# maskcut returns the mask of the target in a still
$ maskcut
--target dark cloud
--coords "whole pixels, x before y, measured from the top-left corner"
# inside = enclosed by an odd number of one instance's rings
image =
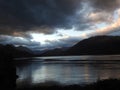
[[[98,11],[104,11],[104,10],[108,12],[112,12],[118,8],[120,7],[120,0],[89,0],[90,3],[93,8]]]
[[[110,11],[110,12],[114,10],[120,6],[120,0],[12,0],[13,1],[5,0],[0,0],[0,32],[1,30],[0,34],[13,35],[14,32],[18,32],[19,33],[24,32],[25,35],[22,36],[26,36],[25,32],[31,31],[40,32],[44,33],[49,34],[53,33],[55,30],[55,28],[63,28],[68,29],[73,27],[74,26],[79,30],[83,30],[90,27],[92,25],[85,19],[88,17],[84,17],[84,14],[86,13],[82,13],[76,14],[77,11],[81,11],[84,7],[84,6],[83,1],[87,1],[88,2],[84,2],[85,3],[89,2],[91,6],[94,10],[94,12],[104,11]],[[100,20],[102,18],[101,16]]]
[[[88,14],[88,18],[90,23],[95,23],[93,24],[98,23],[103,23],[101,22],[112,23],[114,20],[114,16],[115,12],[119,7],[120,9],[120,0],[84,0],[87,1],[89,8],[91,8],[91,10]]]
[[[48,27],[52,29],[52,30],[49,31],[39,30],[40,33],[40,31],[44,33],[49,33],[53,32],[55,27],[64,28],[70,28],[72,23],[70,25],[69,23],[73,19],[70,19],[71,16],[75,14],[75,13],[79,6],[80,8],[80,1],[82,0],[11,0],[13,1],[5,0],[0,0],[0,28],[1,34],[10,34],[16,31],[17,32],[31,31],[35,28]]]
[[[11,34],[15,32],[21,32],[30,31],[34,31],[34,28],[37,28],[37,31],[49,34],[53,33],[55,29],[53,28],[72,28],[73,24],[74,25],[80,29],[83,30],[91,25],[88,24],[87,22],[87,25],[84,19],[85,19],[83,14],[76,15],[76,11],[79,10],[79,11],[83,9],[83,6],[81,2],[84,1],[90,2],[90,4],[96,11],[96,12],[105,10],[106,11],[112,11],[119,7],[120,5],[120,0],[11,0],[13,1],[5,0],[0,0],[0,29],[1,33],[0,34]]]

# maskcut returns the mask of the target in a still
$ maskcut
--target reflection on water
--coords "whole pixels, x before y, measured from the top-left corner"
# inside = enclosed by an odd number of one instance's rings
[[[17,81],[18,86],[23,85],[32,85],[45,82],[48,81],[55,81],[59,82],[63,84],[79,84],[90,83],[94,82],[99,79],[117,78],[120,78],[120,61],[116,59],[117,60],[112,60],[112,58],[108,60],[94,60],[96,59],[91,60],[87,59],[83,60],[77,59],[77,55],[76,57],[73,57],[71,56],[72,59],[67,59],[67,57],[61,57],[61,59],[57,57],[52,57],[54,58],[49,57],[39,58],[33,58],[23,62],[21,59],[21,61],[17,61],[17,74],[19,75],[19,79]]]

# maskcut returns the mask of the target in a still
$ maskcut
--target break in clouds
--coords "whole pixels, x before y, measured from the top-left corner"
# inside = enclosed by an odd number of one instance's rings
[[[34,48],[43,47],[40,43],[32,40],[33,38],[31,34],[34,33],[38,33],[47,35],[51,35],[55,33],[60,34],[58,31],[59,29],[70,30],[74,27],[74,30],[80,32],[82,31],[84,34],[80,34],[80,37],[70,36],[66,38],[63,38],[66,36],[64,36],[56,41],[54,39],[53,41],[47,40],[46,43],[49,43],[48,46],[58,47],[63,46],[67,46],[67,43],[73,44],[82,39],[93,36],[98,35],[106,35],[108,34],[113,35],[117,35],[114,33],[118,32],[119,34],[120,26],[120,0],[11,0],[13,1],[7,0],[0,0],[0,42],[4,44],[6,44],[23,45],[27,46],[31,48],[36,47]],[[89,31],[86,33],[83,32]]]

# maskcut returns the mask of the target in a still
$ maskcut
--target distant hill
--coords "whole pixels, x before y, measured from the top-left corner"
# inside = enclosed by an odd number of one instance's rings
[[[65,55],[65,51],[69,49],[66,47],[64,48],[58,48],[50,50],[47,51],[41,54],[41,56],[61,56]]]
[[[28,57],[33,56],[33,52],[29,49],[26,47],[21,46],[17,47],[15,47],[12,45],[1,45],[0,43],[0,53],[2,53],[6,54],[6,57],[8,53],[9,54],[13,56],[14,57]]]
[[[15,47],[16,49],[17,50],[24,51],[25,52],[32,53],[32,52],[29,48],[21,46]]]
[[[66,51],[66,55],[98,55],[113,54],[120,54],[120,36],[95,36],[97,37],[92,37],[81,41],[72,47],[68,50]]]

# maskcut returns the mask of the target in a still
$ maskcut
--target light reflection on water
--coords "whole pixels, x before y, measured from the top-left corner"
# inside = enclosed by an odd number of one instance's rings
[[[96,81],[99,79],[117,78],[120,78],[120,61],[116,59],[115,61],[111,59],[112,60],[104,60],[106,59],[100,60],[88,60],[90,59],[83,60],[77,59],[76,61],[77,56],[75,57],[73,57],[71,56],[72,59],[69,59],[72,61],[70,61],[65,57],[66,58],[62,57],[61,59],[59,58],[57,62],[57,59],[55,59],[59,57],[54,57],[53,60],[50,56],[50,58],[44,57],[44,59],[42,58],[43,61],[41,61],[41,58],[38,58],[37,57],[37,61],[33,61],[36,60],[35,57],[33,60],[33,58],[28,61],[23,61],[25,62],[18,61],[17,64],[17,74],[19,75],[19,79],[17,81],[17,85],[19,86],[27,84],[27,85],[31,85],[41,83],[43,83],[47,81],[54,81],[59,82],[63,84],[78,84],[91,83]],[[38,60],[40,59],[40,61]],[[75,58],[75,62],[74,60]],[[118,59],[118,56],[117,57]]]

